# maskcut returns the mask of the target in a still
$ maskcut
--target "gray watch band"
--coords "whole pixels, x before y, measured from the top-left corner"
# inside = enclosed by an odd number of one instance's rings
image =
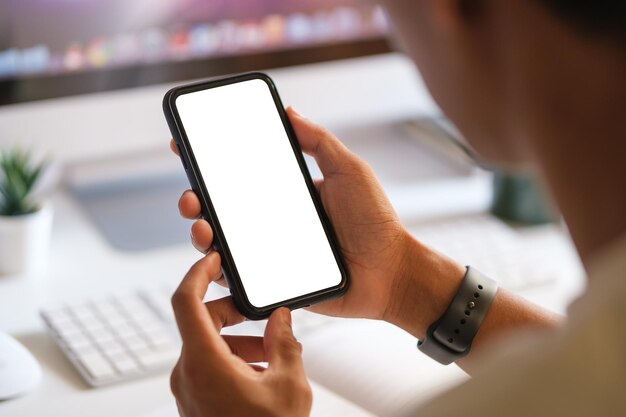
[[[428,328],[426,337],[422,341],[418,341],[418,348],[424,353],[442,364],[449,364],[461,358],[469,353],[472,342],[482,323],[496,294],[498,286],[496,282],[475,269],[467,266],[466,273],[462,283],[452,301],[442,316]]]

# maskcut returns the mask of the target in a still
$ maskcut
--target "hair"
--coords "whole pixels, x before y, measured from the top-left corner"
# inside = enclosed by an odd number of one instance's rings
[[[578,29],[589,35],[599,35],[620,42],[626,42],[626,0],[539,0],[549,8],[559,17],[574,25]]]

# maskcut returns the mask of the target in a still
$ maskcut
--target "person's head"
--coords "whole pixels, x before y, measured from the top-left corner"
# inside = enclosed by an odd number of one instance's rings
[[[590,97],[577,97],[576,92],[591,84],[603,88],[611,88],[607,84],[615,80],[619,71],[626,69],[626,0],[385,0],[385,4],[404,50],[417,64],[434,98],[483,158],[492,163],[522,164],[533,160],[531,137],[553,116],[577,118],[567,103],[573,100],[586,100]]]

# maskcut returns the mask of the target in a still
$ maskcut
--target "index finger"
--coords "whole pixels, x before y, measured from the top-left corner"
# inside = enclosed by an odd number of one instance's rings
[[[209,284],[220,276],[220,255],[216,252],[211,252],[192,266],[184,278],[172,297],[172,304],[179,331],[184,344],[201,344],[207,346],[217,346],[222,341],[210,315],[205,306],[203,300]]]
[[[326,130],[305,118],[291,107],[288,107],[287,113],[300,145],[304,152],[314,157],[320,169],[325,177],[341,171],[345,160],[353,155],[335,136]]]

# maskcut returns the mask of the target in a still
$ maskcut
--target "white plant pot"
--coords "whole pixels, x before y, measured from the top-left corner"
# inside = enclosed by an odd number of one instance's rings
[[[53,212],[51,204],[46,204],[39,210],[30,214],[15,216],[0,216],[0,276],[40,273],[45,270],[48,260],[52,226]]]

